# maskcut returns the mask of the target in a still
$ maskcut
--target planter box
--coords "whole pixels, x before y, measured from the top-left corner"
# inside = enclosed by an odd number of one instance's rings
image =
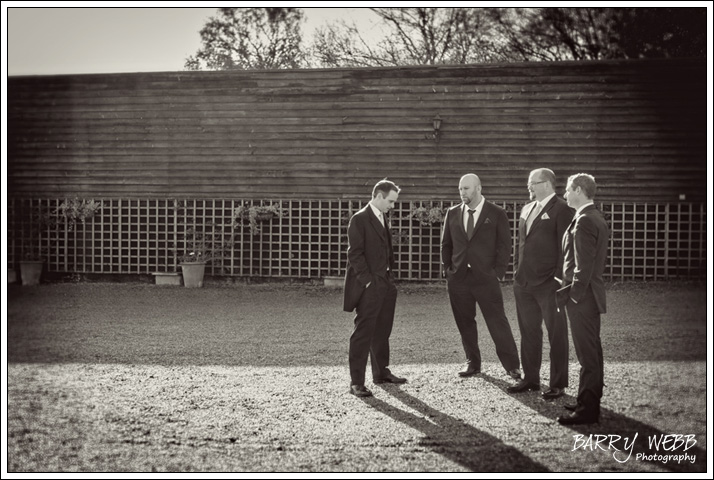
[[[21,261],[20,264],[21,281],[23,286],[34,286],[39,285],[42,271],[43,269],[44,261]]]
[[[154,275],[156,285],[167,285],[182,286],[182,278],[181,273],[175,272],[156,272],[151,274]]]
[[[344,283],[344,277],[338,276],[326,276],[324,277],[323,278],[324,286],[329,287],[338,288],[342,288]]]

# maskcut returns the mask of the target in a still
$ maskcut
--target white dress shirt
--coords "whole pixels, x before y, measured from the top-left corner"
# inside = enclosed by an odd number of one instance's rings
[[[477,205],[473,214],[474,220],[474,227],[477,222],[485,202],[485,197],[482,196],[481,202]],[[466,231],[468,222],[469,214],[468,212],[469,208],[466,204],[463,204],[462,213],[462,217],[464,228]]]
[[[385,224],[384,218],[382,212],[377,208],[370,202],[369,204],[372,209],[373,212],[378,219],[382,224],[382,225],[386,227]]]
[[[530,228],[537,217],[543,210],[549,201],[555,196],[555,192],[545,198],[541,201],[536,201],[530,210],[526,219],[526,232],[529,232]]]

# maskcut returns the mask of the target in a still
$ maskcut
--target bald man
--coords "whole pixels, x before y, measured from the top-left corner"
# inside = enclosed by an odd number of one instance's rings
[[[509,376],[516,380],[521,380],[517,347],[505,312],[499,280],[504,277],[510,259],[511,239],[508,219],[505,210],[486,200],[481,191],[481,182],[476,174],[466,174],[459,181],[459,191],[463,203],[448,210],[445,218],[441,241],[441,257],[443,273],[446,278],[452,311],[462,340],[467,362],[465,369],[459,372],[459,376],[466,377],[481,373],[481,361],[476,320],[476,304],[478,304],[495,345],[498,358]]]

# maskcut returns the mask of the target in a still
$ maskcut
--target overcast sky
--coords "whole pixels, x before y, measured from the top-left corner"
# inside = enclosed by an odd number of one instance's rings
[[[21,8],[26,2],[6,2],[12,7],[7,9],[7,75],[140,72],[153,71],[183,71],[185,59],[200,48],[199,32],[209,17],[216,14],[216,8]],[[360,27],[369,28],[373,23],[375,15],[365,8],[304,8],[306,21],[303,25],[303,39],[309,42],[316,27],[339,18],[356,22]]]

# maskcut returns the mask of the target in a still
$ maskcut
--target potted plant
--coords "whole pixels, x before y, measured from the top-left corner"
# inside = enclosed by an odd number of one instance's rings
[[[205,267],[208,262],[215,259],[222,259],[226,249],[230,248],[231,235],[228,241],[224,240],[223,235],[223,229],[212,223],[204,226],[201,231],[195,227],[189,227],[183,235],[183,241],[185,245],[185,253],[178,258],[179,264],[182,270],[184,286],[190,288],[199,288],[203,286],[205,273]]]
[[[265,205],[242,205],[234,210],[233,217],[233,225],[236,226],[248,224],[252,235],[258,235],[261,231],[261,227],[257,224],[268,222],[274,218],[280,218],[286,215],[286,209],[282,208],[279,204],[271,204]]]
[[[77,223],[84,223],[93,217],[96,212],[102,207],[102,203],[94,200],[81,199],[77,197],[70,199],[65,199],[52,213],[50,217],[51,222],[59,224],[63,221],[67,227],[68,231],[73,231]]]
[[[69,231],[73,231],[78,223],[84,224],[88,220],[103,206],[101,202],[74,197],[70,199],[65,199],[58,207],[51,211],[39,201],[36,204],[33,200],[26,211],[21,213],[24,218],[21,241],[20,270],[23,285],[38,285],[43,267],[50,244],[43,242],[42,233],[49,229],[65,227]]]
[[[21,282],[23,286],[33,286],[39,284],[47,251],[47,247],[43,245],[42,232],[49,223],[49,216],[40,203],[35,204],[31,201],[30,205],[27,210],[20,212],[23,219],[20,240],[20,259],[19,263],[20,269]]]
[[[27,250],[20,262],[20,269],[21,281],[23,286],[33,286],[39,284],[44,264],[44,258],[39,248],[35,249]]]

